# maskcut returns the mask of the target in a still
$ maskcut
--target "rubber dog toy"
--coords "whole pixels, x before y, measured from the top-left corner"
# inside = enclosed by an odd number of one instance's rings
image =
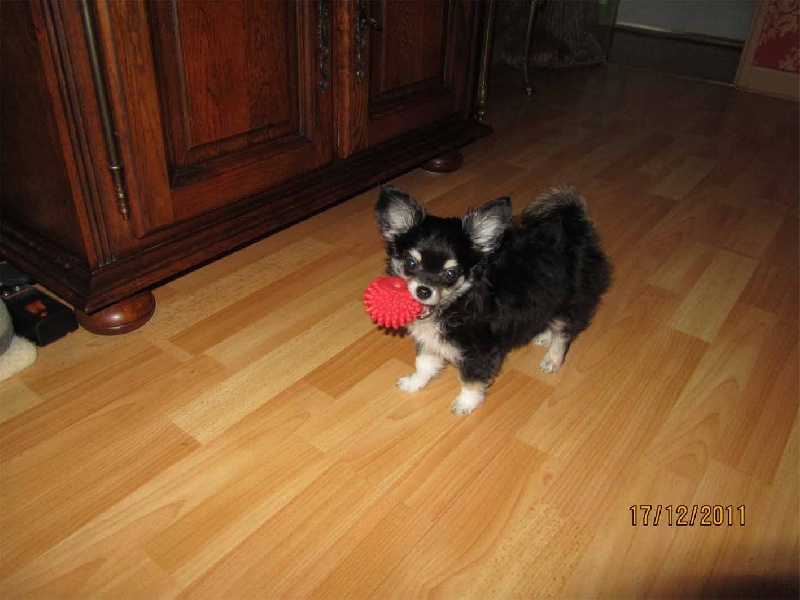
[[[372,281],[363,293],[362,299],[368,314],[375,323],[380,326],[394,329],[398,329],[410,323],[419,316],[423,309],[423,305],[414,298],[409,291],[406,283],[401,277],[380,277]]]

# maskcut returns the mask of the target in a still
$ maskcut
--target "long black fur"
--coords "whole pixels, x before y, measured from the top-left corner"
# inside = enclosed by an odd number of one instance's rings
[[[433,315],[443,338],[461,351],[459,366],[462,382],[480,382],[489,386],[499,372],[506,355],[513,349],[525,345],[555,321],[562,323],[569,342],[589,326],[604,293],[610,285],[611,269],[582,198],[572,189],[553,190],[527,206],[522,213],[519,227],[511,227],[511,204],[509,198],[501,198],[470,212],[462,219],[431,216],[412,198],[394,188],[384,188],[376,206],[377,220],[387,242],[388,273],[434,285],[442,264],[450,257],[456,260],[470,289],[436,307]],[[401,260],[412,250],[422,253],[426,263],[420,273],[404,274]],[[410,217],[401,230],[387,227],[392,209],[399,207]],[[495,235],[484,235],[476,244],[474,228],[487,220],[494,219],[488,230]]]

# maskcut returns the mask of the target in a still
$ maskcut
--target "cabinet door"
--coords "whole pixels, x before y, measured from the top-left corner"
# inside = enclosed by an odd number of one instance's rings
[[[464,106],[472,42],[474,38],[476,2],[465,0],[356,0],[338,5],[337,22],[340,35],[348,40],[349,46],[340,56],[340,93],[345,111],[339,124],[341,135],[339,154],[346,156],[427,124],[446,118],[462,111]]]
[[[139,236],[262,192],[330,162],[333,156],[332,94],[329,88],[330,66],[330,26],[327,0],[296,2],[292,0],[144,0],[120,2],[110,0],[96,4],[111,94],[117,118],[135,232]]]

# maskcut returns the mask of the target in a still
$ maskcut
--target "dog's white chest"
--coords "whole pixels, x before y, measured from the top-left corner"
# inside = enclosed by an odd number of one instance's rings
[[[458,363],[461,358],[461,353],[458,348],[449,343],[442,335],[435,321],[435,316],[428,319],[414,321],[408,326],[408,330],[416,341],[420,346],[424,353],[439,356],[452,363]]]

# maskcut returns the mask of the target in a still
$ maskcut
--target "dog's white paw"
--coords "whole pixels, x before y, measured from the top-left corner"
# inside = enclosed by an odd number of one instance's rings
[[[411,393],[417,392],[423,389],[427,383],[427,382],[413,374],[405,376],[401,377],[396,381],[396,386],[400,389],[406,392]]]
[[[483,393],[469,390],[462,390],[452,403],[451,408],[453,414],[458,415],[467,415],[474,411],[479,406],[483,403],[485,396]]]
[[[552,333],[548,328],[546,330],[536,335],[532,340],[533,345],[548,347],[552,343]]]
[[[540,368],[543,372],[551,374],[555,373],[559,370],[562,365],[562,361],[556,361],[548,354],[541,360],[540,364]]]

